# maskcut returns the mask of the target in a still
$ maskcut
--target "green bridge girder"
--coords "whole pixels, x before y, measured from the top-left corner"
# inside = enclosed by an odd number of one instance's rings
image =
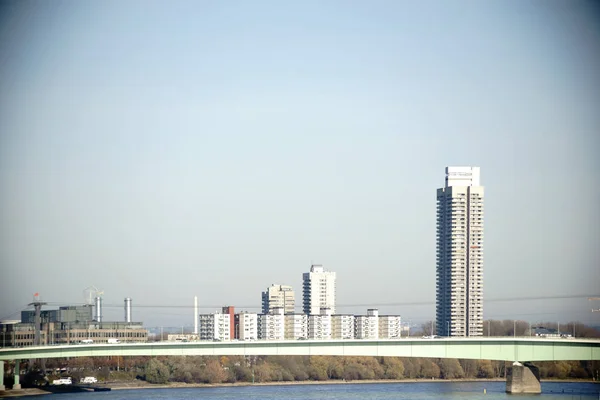
[[[131,356],[166,356],[275,355],[318,355],[341,356],[384,356],[442,358],[477,359],[509,361],[524,361],[600,360],[600,340],[527,338],[455,338],[415,339],[411,338],[392,340],[326,340],[208,342],[204,341],[183,343],[161,342],[46,346],[0,349],[0,360],[75,357]]]

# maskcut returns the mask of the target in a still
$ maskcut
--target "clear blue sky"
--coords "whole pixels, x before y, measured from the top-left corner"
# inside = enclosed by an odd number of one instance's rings
[[[338,303],[342,312],[364,313],[367,303],[417,322],[433,318],[435,293],[435,196],[447,165],[480,165],[486,193],[485,261],[485,299],[595,294],[600,291],[600,157],[600,7],[593,1],[127,1],[24,1],[1,1],[0,7],[0,319],[31,301],[33,292],[53,303],[83,302],[82,291],[92,284],[104,290],[107,318],[121,319],[123,297],[133,297],[134,318],[150,324],[191,324],[191,310],[134,308],[154,304],[191,305],[194,294],[204,306],[260,307],[260,292],[273,283],[293,285],[301,302],[301,276],[314,261],[338,273]],[[485,318],[597,322],[588,300],[486,302]],[[423,307],[384,304],[430,302]]]

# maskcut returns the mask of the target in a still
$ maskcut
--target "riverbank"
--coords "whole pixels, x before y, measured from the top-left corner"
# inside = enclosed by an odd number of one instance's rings
[[[166,384],[154,384],[139,380],[125,382],[121,381],[105,382],[96,386],[111,388],[111,390],[159,389],[196,388],[231,387],[258,386],[271,386],[336,385],[359,384],[386,384],[409,383],[425,383],[429,382],[442,383],[471,382],[504,382],[505,380],[501,378],[493,379],[414,379],[392,380],[355,380],[349,381],[345,380],[301,381],[256,382],[258,383],[245,382],[212,384],[173,382]],[[52,394],[52,392],[36,388],[29,388],[18,391],[0,391],[0,398],[18,397],[27,396]],[[542,382],[586,383],[592,383],[599,384],[600,382],[588,380],[542,380]]]

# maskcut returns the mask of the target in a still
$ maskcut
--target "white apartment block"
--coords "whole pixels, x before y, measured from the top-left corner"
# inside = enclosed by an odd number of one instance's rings
[[[402,337],[402,331],[401,316],[393,316],[388,315],[384,316],[379,316],[379,338],[384,339],[394,339]]]
[[[271,314],[260,314],[258,317],[258,321],[259,339],[266,340],[284,340],[285,336],[285,318],[283,308],[274,308]]]
[[[311,315],[315,315],[319,314],[321,308],[329,308],[332,314],[335,314],[336,292],[336,272],[325,271],[322,265],[312,265],[310,271],[303,274],[303,313]]]
[[[437,190],[437,225],[436,310],[437,334],[441,336],[481,336],[483,332],[483,262],[484,188],[480,184],[480,167],[447,167],[445,186]]]
[[[295,311],[295,294],[291,286],[273,284],[262,293],[262,313],[267,314],[275,308],[282,307],[285,314],[294,313]]]
[[[229,314],[217,313],[210,314],[201,314],[198,316],[199,334],[200,340],[214,340],[227,341],[231,340],[230,335],[230,323],[231,323]]]
[[[331,315],[332,327],[332,339],[353,339],[355,332],[355,319],[354,315],[341,314]]]
[[[285,331],[284,336],[286,340],[291,340],[308,339],[308,316],[305,314],[285,314]]]
[[[330,309],[326,308],[322,308],[320,314],[308,316],[308,339],[326,340],[331,339],[332,333],[332,322],[331,313]]]
[[[239,340],[258,340],[258,314],[254,313],[242,312],[237,315],[239,315],[239,327],[238,325],[239,333]]]
[[[378,309],[367,309],[367,315],[360,315],[355,317],[355,339],[379,339],[379,334]]]

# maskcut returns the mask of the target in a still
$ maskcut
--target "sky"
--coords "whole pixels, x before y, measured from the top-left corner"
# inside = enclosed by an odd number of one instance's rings
[[[600,323],[600,313],[591,313],[600,303],[588,301],[587,296],[600,294],[600,180],[600,6],[594,1],[250,1],[106,1],[102,2],[2,0],[0,4],[0,318],[15,319],[37,292],[50,307],[84,302],[85,289],[94,286],[103,292],[105,319],[123,320],[123,298],[133,298],[133,318],[149,326],[192,325],[193,297],[197,295],[203,313],[228,304],[239,310],[259,311],[262,291],[272,284],[293,285],[300,311],[302,274],[314,263],[337,273],[337,312],[364,313],[369,306],[419,324],[434,318],[436,189],[443,186],[446,165],[480,166],[485,195],[484,318]]]

